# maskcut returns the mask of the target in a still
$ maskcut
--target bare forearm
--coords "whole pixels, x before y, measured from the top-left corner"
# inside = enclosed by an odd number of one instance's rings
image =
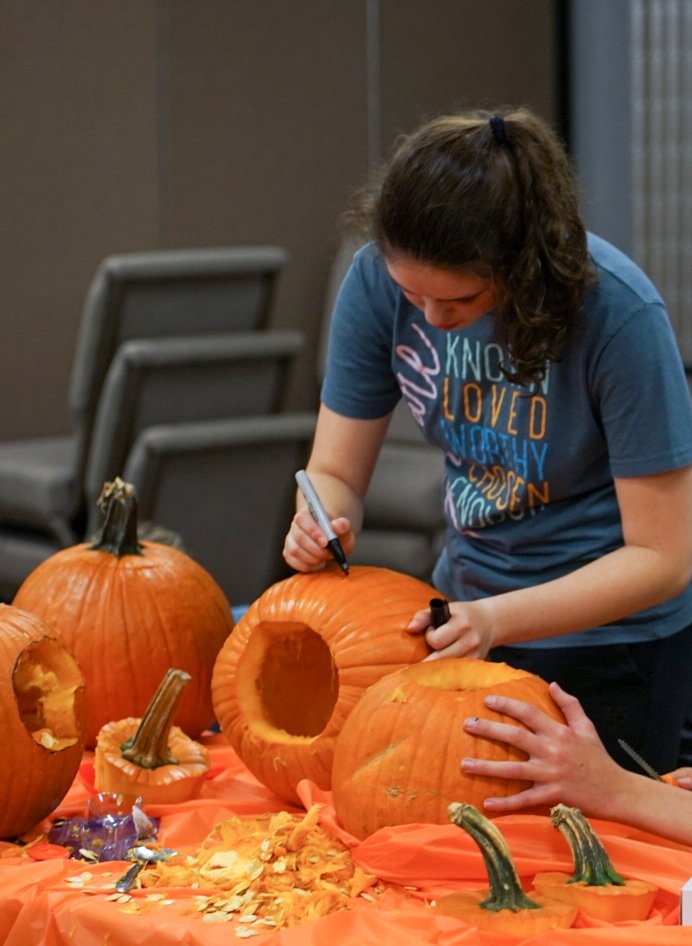
[[[494,645],[557,636],[591,627],[601,626],[668,599],[681,591],[686,579],[685,569],[660,552],[640,547],[623,547],[559,579],[529,588],[511,592],[476,602],[488,620]]]
[[[602,802],[595,806],[593,816],[624,823],[684,844],[692,844],[692,793],[683,789],[650,779],[635,773],[622,770],[617,783],[603,788],[601,795]]]
[[[591,720],[587,717],[578,700],[553,682],[548,686],[553,699],[566,718],[562,724],[530,704],[496,694],[485,697],[484,703],[494,716],[490,718],[475,716],[465,720],[464,729],[481,739],[506,744],[520,750],[525,759],[501,761],[473,757],[461,760],[461,769],[468,773],[496,779],[520,780],[530,785],[514,794],[487,798],[483,804],[496,815],[536,806],[547,807],[560,803],[579,808],[588,817],[619,822],[687,844],[692,844],[692,792],[624,769],[608,755]],[[507,716],[519,722],[521,726],[506,722]]]
[[[357,535],[361,531],[363,514],[363,502],[356,492],[344,482],[334,475],[320,471],[308,466],[307,471],[327,513],[332,518],[344,516],[350,520],[352,531]],[[304,499],[299,492],[297,498],[297,508],[302,508],[306,505]]]

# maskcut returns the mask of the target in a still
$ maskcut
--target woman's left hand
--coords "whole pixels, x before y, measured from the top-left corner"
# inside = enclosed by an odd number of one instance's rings
[[[474,602],[453,602],[449,605],[451,617],[446,623],[436,628],[431,625],[431,613],[429,609],[421,610],[415,614],[406,629],[410,633],[424,633],[427,642],[434,652],[424,659],[428,661],[448,657],[464,657],[485,658],[492,646],[494,646],[488,613],[483,600]]]
[[[486,697],[485,704],[493,711],[513,718],[524,725],[520,727],[476,717],[466,720],[464,728],[473,735],[510,745],[526,754],[525,761],[493,761],[471,758],[461,760],[461,768],[465,773],[490,777],[516,779],[532,783],[529,788],[508,797],[486,798],[484,806],[497,814],[534,806],[550,806],[559,802],[595,813],[602,809],[602,818],[613,814],[604,807],[606,799],[611,798],[632,774],[623,769],[608,755],[593,725],[576,698],[562,690],[557,683],[550,683],[550,694],[563,713],[567,723],[562,724],[535,707],[521,701],[501,696]]]

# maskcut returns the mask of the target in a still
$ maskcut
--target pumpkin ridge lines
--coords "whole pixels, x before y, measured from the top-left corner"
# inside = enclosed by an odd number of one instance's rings
[[[508,756],[495,741],[470,735],[463,729],[463,719],[478,713],[484,693],[501,692],[536,705],[557,720],[561,715],[548,696],[547,683],[533,674],[512,677],[513,669],[470,658],[451,658],[441,661],[414,664],[381,678],[369,688],[353,708],[336,742],[332,788],[335,811],[342,826],[361,839],[383,826],[416,822],[446,823],[446,804],[459,798],[478,807],[488,795],[510,796],[525,787],[500,779],[464,775],[459,768],[460,759],[468,755],[500,760]],[[397,745],[403,734],[410,739]]]
[[[354,777],[367,771],[371,766],[380,764],[388,755],[397,750],[402,742],[405,742],[405,739],[400,739],[395,742],[391,742],[358,765],[353,774]]]
[[[94,567],[90,570],[86,587],[86,593],[79,596],[79,602],[77,612],[73,615],[75,619],[71,635],[75,648],[84,654],[84,660],[89,668],[89,674],[93,673],[93,667],[104,665],[97,659],[101,652],[102,642],[98,639],[93,627],[89,627],[85,634],[85,628],[92,619],[90,612],[94,612],[94,601],[99,614],[103,608],[101,601],[103,597],[103,572],[109,567],[109,562],[99,555],[94,557]],[[64,583],[62,595],[55,600],[54,609],[61,609],[74,600],[74,593],[68,582]],[[99,691],[103,685],[103,680],[98,680],[98,687]],[[105,677],[109,676],[106,672]]]

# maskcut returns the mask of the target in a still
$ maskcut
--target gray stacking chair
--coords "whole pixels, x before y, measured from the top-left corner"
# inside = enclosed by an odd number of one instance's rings
[[[86,295],[73,365],[69,399],[73,428],[71,435],[0,443],[0,559],[6,562],[7,575],[16,567],[16,576],[25,574],[30,564],[39,561],[43,548],[68,546],[81,538],[84,526],[85,505],[83,483],[94,420],[103,381],[117,347],[128,339],[211,334],[266,329],[278,278],[287,261],[287,252],[276,246],[249,246],[154,251],[110,256],[101,262]],[[0,575],[0,595],[6,598],[8,591]]]
[[[315,414],[306,412],[149,427],[141,433],[131,451],[122,475],[136,488],[141,520],[153,522],[179,535],[183,548],[215,577],[234,607],[250,603],[272,584],[292,573],[282,559],[283,542],[295,507],[295,471],[305,465],[314,431]]]
[[[154,425],[168,425],[173,429],[194,421],[241,418],[250,423],[261,423],[268,414],[280,411],[292,366],[304,343],[302,332],[286,331],[245,332],[222,335],[154,340],[149,339],[133,340],[120,345],[106,377],[96,414],[91,449],[85,476],[85,488],[89,509],[84,538],[88,537],[102,521],[96,502],[105,482],[122,475],[129,453],[140,435]],[[36,534],[16,533],[0,529],[0,589],[8,599],[30,570],[59,548],[53,538]],[[211,496],[209,491],[217,486],[198,478],[195,482],[202,491],[204,502],[213,502],[223,508],[228,485],[221,496]],[[169,529],[169,523],[155,523]]]
[[[120,345],[105,379],[95,419],[93,436],[85,477],[85,492],[88,508],[87,533],[96,528],[101,518],[96,503],[105,482],[121,475],[128,456],[139,434],[149,427],[195,421],[260,416],[280,411],[292,365],[304,344],[304,335],[297,331],[265,331],[185,338],[133,340]]]

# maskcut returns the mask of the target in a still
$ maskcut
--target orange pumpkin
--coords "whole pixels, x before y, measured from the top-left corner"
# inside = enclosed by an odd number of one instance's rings
[[[213,704],[223,732],[251,772],[280,796],[296,802],[296,785],[306,777],[323,789],[330,788],[333,744],[354,704],[369,685],[397,668],[422,660],[430,651],[422,636],[410,634],[404,630],[415,612],[426,607],[435,590],[417,579],[383,568],[352,566],[347,577],[333,564],[318,573],[295,575],[270,587],[252,604],[218,655],[212,681]]]
[[[0,604],[0,727],[3,761],[0,782],[0,839],[17,838],[51,813],[66,794],[76,774],[82,757],[86,728],[86,705],[84,697],[84,678],[74,657],[55,631],[41,619],[15,607]]]
[[[346,829],[361,839],[383,826],[419,822],[446,823],[448,805],[458,798],[481,809],[485,797],[511,795],[528,787],[527,783],[467,774],[459,769],[462,757],[476,757],[493,760],[522,759],[526,756],[512,747],[473,735],[463,729],[465,718],[487,714],[517,726],[517,721],[487,710],[482,699],[491,692],[534,704],[556,720],[565,721],[548,691],[548,684],[539,677],[507,665],[466,658],[447,658],[404,668],[378,681],[364,694],[345,723],[336,743],[332,778],[333,800],[340,821]]]
[[[81,667],[87,680],[88,718],[87,746],[92,747],[103,724],[128,716],[142,716],[159,681],[171,664],[189,673],[193,679],[180,706],[178,725],[191,736],[197,736],[215,720],[209,691],[213,665],[220,648],[233,627],[233,617],[225,595],[209,573],[185,553],[171,546],[137,539],[137,503],[132,487],[119,481],[111,485],[102,535],[94,544],[84,543],[59,551],[43,562],[24,580],[13,603],[46,619],[59,630]]]
[[[94,759],[96,791],[141,797],[144,804],[176,804],[196,796],[210,767],[209,755],[205,747],[190,738],[177,726],[172,725],[185,687],[190,681],[190,675],[172,667],[166,673],[142,718],[127,718],[111,722],[102,727],[97,739]]]

